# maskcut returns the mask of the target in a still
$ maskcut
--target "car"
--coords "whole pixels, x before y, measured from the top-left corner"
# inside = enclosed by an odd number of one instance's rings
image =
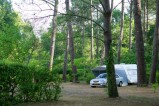
[[[96,78],[91,80],[90,82],[90,86],[93,87],[98,87],[107,86],[107,73],[101,73],[103,74],[99,74]],[[116,83],[120,88],[122,86],[123,82],[123,77],[122,77],[117,74],[115,75],[116,79]]]

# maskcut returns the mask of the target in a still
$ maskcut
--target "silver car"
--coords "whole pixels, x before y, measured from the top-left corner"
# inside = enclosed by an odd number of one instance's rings
[[[96,87],[107,86],[107,73],[103,73],[99,75],[96,77],[96,78],[91,80],[90,83],[91,88],[92,87]],[[123,82],[123,77],[121,77],[117,74],[115,75],[116,79],[116,83],[120,88],[122,86]]]

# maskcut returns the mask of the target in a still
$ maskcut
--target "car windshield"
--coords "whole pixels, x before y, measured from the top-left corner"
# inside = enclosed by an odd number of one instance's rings
[[[103,74],[101,74],[95,78],[106,78],[107,74],[105,73]]]

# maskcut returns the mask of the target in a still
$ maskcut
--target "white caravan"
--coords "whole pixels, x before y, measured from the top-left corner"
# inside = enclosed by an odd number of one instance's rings
[[[125,82],[130,83],[136,84],[137,82],[137,65],[135,64],[115,64],[115,69],[116,73],[117,73],[125,79]]]
[[[123,81],[124,79],[122,86],[127,86],[129,84],[133,84],[131,83],[136,84],[137,82],[137,65],[135,64],[125,64],[121,63],[123,64],[115,64],[115,72],[122,77],[123,77]],[[95,76],[97,76],[102,73],[105,73],[106,71],[106,66],[104,65],[102,66],[97,67],[92,70]]]

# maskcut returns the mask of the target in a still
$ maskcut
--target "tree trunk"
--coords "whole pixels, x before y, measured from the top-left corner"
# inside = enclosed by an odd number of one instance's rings
[[[99,55],[99,27],[97,27],[97,31],[96,38],[97,36],[96,43],[96,47],[97,45],[96,52],[96,57],[98,61]],[[99,18],[99,10],[97,10],[97,21]]]
[[[85,22],[83,20],[82,31],[82,56],[84,56],[84,52],[85,44]]]
[[[67,76],[66,78],[67,74],[67,70],[68,58],[68,53],[69,49],[68,51],[69,47],[69,35],[67,30],[67,32],[66,45],[65,52],[64,61],[63,74],[63,81],[66,82],[67,80]]]
[[[111,0],[111,12],[112,10],[113,12],[114,0]],[[111,21],[112,19],[112,12],[111,13]]]
[[[148,13],[149,13],[148,10],[149,9],[148,6],[148,0],[146,0],[146,14],[147,18],[145,19],[147,19],[146,24],[146,34],[144,35],[147,35],[148,31],[149,18]]]
[[[102,66],[104,63],[104,62],[105,58],[104,60],[106,54],[105,53],[105,45],[102,50],[100,63]],[[114,0],[111,0],[111,12],[112,10],[113,11]],[[112,20],[112,12],[111,13],[110,23]]]
[[[144,8],[143,13],[143,38],[145,38],[146,32],[146,27],[145,29],[146,23],[146,2],[144,0],[143,6],[143,10]]]
[[[101,54],[101,57],[100,64],[103,65],[105,60],[105,44],[104,47],[103,46],[101,52],[102,50]]]
[[[133,11],[132,7],[133,3],[133,0],[130,0],[130,24],[129,28],[130,26],[129,33],[129,50],[131,50],[132,46],[132,9]]]
[[[94,55],[94,39],[93,38],[94,34],[93,25],[93,20],[92,22],[93,18],[93,11],[92,4],[92,0],[89,2],[91,2],[91,6],[90,11],[91,9],[91,59],[93,59]]]
[[[108,81],[108,93],[109,97],[118,97],[118,92],[116,84],[115,76],[115,72],[113,60],[113,55],[111,54],[112,52],[110,51],[112,39],[111,30],[111,11],[110,7],[109,0],[103,0],[103,5],[102,3],[104,12],[103,14],[104,18],[104,38],[105,52],[105,56],[108,60],[107,68],[106,71],[107,69]]]
[[[146,85],[146,74],[145,65],[144,50],[143,34],[142,32],[141,17],[141,0],[134,0],[134,19],[135,27],[136,43],[136,51],[137,67],[137,74],[138,84],[136,85],[141,86]]]
[[[156,0],[156,9],[157,7],[156,12],[156,25],[154,37],[153,42],[153,54],[152,63],[150,76],[149,80],[149,84],[157,83],[156,82],[156,74],[158,63],[158,53],[159,39],[159,0]]]
[[[75,53],[74,52],[74,46],[73,37],[73,33],[71,21],[69,17],[68,16],[67,21],[68,33],[70,38],[69,41],[70,53],[71,63],[73,74],[73,81],[75,84],[78,80],[77,75],[77,69],[75,65],[74,64]],[[69,0],[67,0],[65,1],[66,5],[66,13],[69,14],[69,7],[70,9],[69,4]]]
[[[56,36],[56,21],[57,17],[58,5],[58,0],[55,0],[54,12],[53,16],[54,15],[52,22],[52,26],[53,28],[51,40],[50,53],[50,59],[49,66],[49,70],[52,71],[53,64],[54,58],[55,42]]]
[[[118,64],[120,64],[120,60],[121,50],[123,35],[123,31],[124,27],[123,28],[124,24],[124,0],[122,0],[122,4],[121,17],[120,31],[120,34],[118,42],[118,57],[117,55],[118,59],[117,62],[118,60]]]

